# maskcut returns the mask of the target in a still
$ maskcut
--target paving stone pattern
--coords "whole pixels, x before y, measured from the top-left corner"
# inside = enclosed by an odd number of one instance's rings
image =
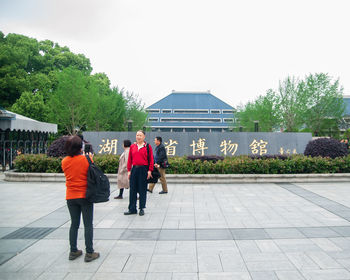
[[[112,198],[109,202],[95,205],[94,220],[94,248],[101,253],[100,259],[86,264],[81,257],[73,261],[68,261],[69,247],[68,237],[70,221],[64,198],[66,189],[63,183],[11,183],[2,181],[0,176],[1,201],[0,206],[0,279],[135,279],[150,280],[155,279],[168,280],[247,279],[350,279],[350,183],[342,183],[254,184],[170,184],[168,195],[158,195],[159,185],[148,197],[145,215],[123,216],[128,204],[128,190],[123,200],[116,200]],[[84,249],[83,229],[81,224],[78,239],[79,248]]]

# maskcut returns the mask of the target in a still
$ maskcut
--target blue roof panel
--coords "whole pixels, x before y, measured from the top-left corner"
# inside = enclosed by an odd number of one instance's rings
[[[203,109],[233,109],[233,107],[214,96],[208,92],[200,92],[196,93],[186,92],[173,92],[159,101],[151,105],[147,109]]]

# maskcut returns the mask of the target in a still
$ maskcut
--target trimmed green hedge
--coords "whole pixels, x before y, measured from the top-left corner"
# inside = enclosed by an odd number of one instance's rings
[[[253,158],[246,156],[228,157],[222,160],[216,162],[195,160],[194,161],[186,159],[186,157],[179,157],[169,158],[169,162],[171,166],[167,171],[168,174],[286,174],[309,173],[350,173],[350,155],[346,157],[340,157],[335,159],[318,157],[309,157],[301,155],[294,155],[285,159],[275,158]],[[21,155],[16,158],[15,163],[15,168],[17,172],[62,173],[61,166],[61,162],[62,158],[49,157],[43,154],[38,155]],[[95,164],[101,168],[106,173],[117,173],[119,160],[119,156],[111,155],[95,155],[94,160]]]

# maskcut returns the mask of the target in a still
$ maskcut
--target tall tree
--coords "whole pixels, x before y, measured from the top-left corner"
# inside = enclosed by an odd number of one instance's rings
[[[127,92],[123,95],[126,102],[126,121],[125,126],[127,129],[127,122],[131,120],[132,124],[133,130],[141,129],[145,126],[147,115],[146,111],[145,110],[144,103],[139,99],[138,95],[137,95],[133,93]]]
[[[0,99],[3,107],[8,108],[19,98],[22,93],[26,91],[35,93],[40,92],[45,93],[43,96],[46,101],[46,96],[54,89],[55,81],[50,79],[54,77],[53,72],[58,70],[62,70],[67,67],[72,67],[80,70],[86,74],[90,74],[92,70],[89,59],[81,54],[74,54],[66,47],[60,47],[59,45],[48,40],[39,42],[35,39],[30,38],[23,35],[15,34],[8,34],[6,37],[0,30]]]
[[[71,134],[74,134],[76,130],[79,130],[87,126],[91,123],[96,113],[96,105],[98,101],[98,95],[96,85],[90,83],[89,76],[74,68],[66,68],[62,71],[57,73],[57,79],[58,83],[57,88],[50,96],[48,104],[50,108],[50,118],[51,122],[58,123],[61,131]]]
[[[247,103],[244,107],[240,109],[237,115],[240,123],[240,125],[244,127],[246,131],[255,131],[255,122],[258,122],[259,126],[259,131],[269,132],[273,131],[280,126],[280,121],[276,106],[277,104],[277,98],[275,92],[271,89],[264,94],[260,96],[253,102]]]
[[[279,112],[281,123],[282,128],[289,132],[294,132],[298,131],[303,124],[303,112],[305,112],[306,95],[299,89],[299,81],[293,77],[288,77],[284,81],[280,82],[277,94],[278,97],[277,104],[278,102],[277,109]]]
[[[11,112],[12,111],[30,118],[32,118],[39,121],[47,122],[48,120],[49,109],[48,107],[44,102],[43,96],[41,94],[37,93],[28,92],[24,92],[19,99],[15,102],[11,108]]]
[[[311,130],[315,136],[322,134],[322,130],[327,129],[328,132],[328,127],[333,126],[333,129],[337,128],[338,124],[343,116],[345,109],[345,105],[343,99],[343,89],[339,84],[339,79],[333,82],[332,81],[331,77],[324,73],[309,74],[305,79],[306,80],[300,82],[299,90],[306,100],[305,105],[305,111],[303,116],[303,120],[307,128]]]

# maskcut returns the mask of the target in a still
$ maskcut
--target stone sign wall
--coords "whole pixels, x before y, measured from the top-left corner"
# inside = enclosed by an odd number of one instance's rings
[[[217,155],[226,156],[247,155],[302,154],[307,144],[312,138],[311,133],[266,133],[262,132],[258,133],[248,132],[185,132],[146,132],[146,141],[154,147],[154,137],[161,136],[168,155],[169,156],[198,155]],[[83,132],[84,139],[92,144],[95,154],[111,154],[120,155],[123,151],[123,140],[128,139],[133,143],[135,139],[136,132]]]

